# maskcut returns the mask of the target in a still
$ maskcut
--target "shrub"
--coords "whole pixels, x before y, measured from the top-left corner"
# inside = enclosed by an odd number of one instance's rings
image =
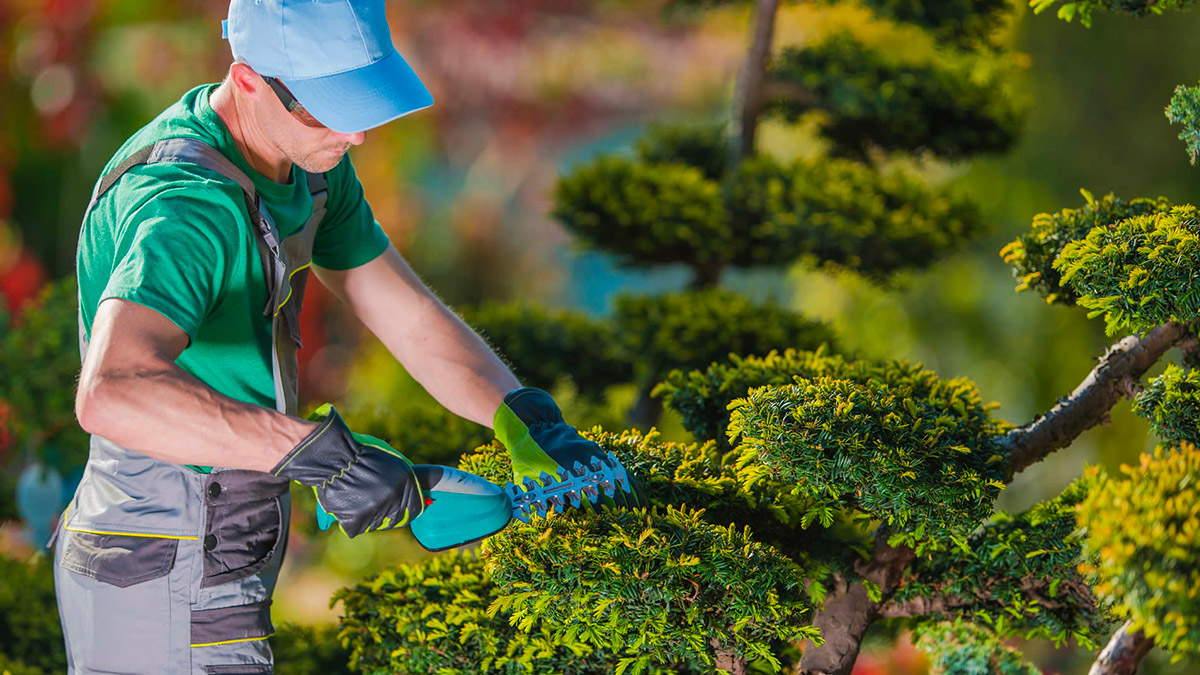
[[[963,537],[991,513],[992,503],[1004,484],[1005,462],[995,439],[1004,426],[991,419],[973,384],[963,379],[927,380],[919,385],[890,386],[879,383],[821,377],[789,385],[759,388],[730,404],[731,418],[728,431],[731,441],[740,442],[763,463],[762,470],[776,472],[831,515],[836,508],[855,508],[894,527],[893,541],[917,546],[918,552],[935,549],[953,541],[963,547]],[[927,396],[917,392],[918,387],[927,388]]]
[[[1153,379],[1146,388],[1137,398],[1134,404],[1134,411],[1149,421],[1152,431],[1162,440],[1176,443],[1185,441],[1194,445],[1200,444],[1200,392],[1200,371],[1194,368],[1186,369],[1169,364],[1163,374]]]
[[[1140,630],[1160,646],[1179,655],[1200,654],[1200,546],[1200,451],[1193,444],[1159,445],[1152,454],[1143,454],[1139,466],[1122,466],[1123,478],[1112,477],[1094,466],[1087,472],[1099,485],[1078,507],[1080,526],[1086,529],[1084,548],[1089,560],[1082,569],[1095,577],[1095,594],[1114,603],[1117,614],[1132,621],[1131,630]]]
[[[32,673],[35,669],[50,673],[63,673],[67,668],[64,640],[58,614],[53,579],[52,559],[42,556],[31,562],[0,556],[0,632],[0,654],[11,660],[18,672],[21,665]]]
[[[1143,332],[1168,321],[1190,321],[1200,315],[1200,293],[1193,276],[1200,263],[1200,218],[1195,206],[1172,207],[1171,211],[1129,218],[1108,229],[1095,228],[1083,240],[1067,244],[1054,265],[1063,275],[1061,279],[1079,294],[1078,304],[1091,310],[1089,317],[1104,315],[1108,334],[1112,335],[1122,329],[1134,332]]]
[[[1087,190],[1080,190],[1086,201],[1085,206],[1075,209],[1064,209],[1055,214],[1041,213],[1034,217],[1031,230],[1003,248],[1000,253],[1005,262],[1013,267],[1013,273],[1019,280],[1016,291],[1036,290],[1046,298],[1047,303],[1074,305],[1079,296],[1071,287],[1063,285],[1060,272],[1053,264],[1068,244],[1082,240],[1094,229],[1111,229],[1119,222],[1131,217],[1164,212],[1172,207],[1166,198],[1123,200],[1110,193],[1098,201]]]

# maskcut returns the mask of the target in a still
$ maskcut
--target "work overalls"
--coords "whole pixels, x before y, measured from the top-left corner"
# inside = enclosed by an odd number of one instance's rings
[[[273,591],[286,546],[290,505],[287,482],[264,472],[215,468],[209,473],[151,458],[94,435],[84,476],[57,530],[55,583],[71,673],[271,674],[273,660],[266,639],[273,631],[269,610]],[[194,138],[165,139],[135,153],[98,182],[88,207],[88,213],[127,170],[142,163],[181,162],[201,165],[239,183],[256,237],[269,299],[261,319],[271,324],[273,376],[277,411],[297,415],[297,350],[300,345],[298,318],[315,235],[325,211],[326,180],[323,174],[308,174],[314,210],[302,229],[281,241],[249,178],[214,148]],[[80,351],[85,360],[88,344],[80,319]]]

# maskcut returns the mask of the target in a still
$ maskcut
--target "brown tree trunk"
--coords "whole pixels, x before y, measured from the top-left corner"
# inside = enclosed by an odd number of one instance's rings
[[[856,571],[864,578],[878,585],[882,591],[879,602],[870,599],[866,588],[860,581],[842,582],[828,594],[823,608],[815,613],[813,623],[821,632],[824,644],[807,648],[801,660],[797,675],[849,675],[853,668],[867,629],[879,616],[880,608],[899,584],[904,572],[915,558],[914,550],[906,546],[894,547],[887,544],[887,531],[882,529],[877,535],[874,553],[869,561],[856,565]]]
[[[757,123],[763,107],[767,64],[772,48],[774,26],[779,0],[756,0],[751,41],[746,60],[739,73],[732,104],[730,143],[730,165],[735,166],[754,152]]]
[[[716,666],[732,675],[745,675],[748,671],[748,665],[747,661],[736,656],[732,650],[719,650],[715,652]],[[713,639],[709,642],[715,649],[720,644],[718,640]]]
[[[658,424],[661,418],[663,410],[663,404],[661,399],[652,397],[650,394],[657,382],[642,386],[639,390],[638,396],[633,407],[627,415],[627,420],[631,426],[646,431]]]
[[[1154,645],[1153,641],[1145,636],[1142,632],[1130,630],[1130,623],[1128,622],[1114,634],[1089,671],[1089,675],[1135,675],[1141,661]]]

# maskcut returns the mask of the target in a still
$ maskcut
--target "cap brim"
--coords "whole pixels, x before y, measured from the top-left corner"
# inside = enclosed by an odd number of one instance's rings
[[[281,78],[300,104],[322,124],[340,133],[355,133],[373,128],[418,110],[431,106],[434,102],[431,94],[402,56],[394,50],[391,54],[367,66],[353,70],[317,78],[299,79]]]

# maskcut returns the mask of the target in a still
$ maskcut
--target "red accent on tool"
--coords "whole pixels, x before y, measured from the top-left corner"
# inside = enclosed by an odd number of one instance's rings
[[[425,505],[428,506],[433,504],[434,500],[430,497],[426,497],[425,500]]]

